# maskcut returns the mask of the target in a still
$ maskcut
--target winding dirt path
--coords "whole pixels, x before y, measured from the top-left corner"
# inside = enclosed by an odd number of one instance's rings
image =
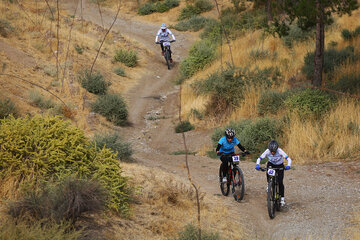
[[[189,162],[192,176],[197,184],[208,194],[223,200],[224,206],[230,210],[232,221],[232,226],[244,226],[249,235],[249,239],[280,239],[284,237],[288,239],[348,239],[347,230],[352,214],[360,209],[360,162],[345,164],[338,162],[309,166],[296,166],[296,159],[292,160],[296,170],[286,172],[285,180],[287,207],[277,214],[274,220],[270,220],[267,214],[266,201],[266,182],[264,173],[254,171],[254,163],[245,161],[240,165],[244,172],[246,185],[246,194],[244,200],[238,204],[233,198],[221,196],[217,176],[219,164],[219,160],[200,156],[189,156]],[[135,156],[138,162],[147,166],[156,167],[177,174],[186,178],[186,172],[183,167],[184,161],[184,156],[172,155],[172,152],[183,150],[183,142],[180,134],[173,133],[178,116],[178,88],[172,82],[176,75],[179,61],[184,58],[193,41],[190,35],[173,31],[178,41],[172,45],[175,62],[175,66],[171,71],[167,70],[163,59],[160,55],[159,47],[154,44],[154,38],[159,26],[149,23],[137,22],[132,19],[119,17],[113,29],[137,41],[153,53],[146,61],[146,74],[138,81],[138,85],[125,94],[129,105],[130,120],[133,126],[122,129],[122,134],[132,141],[133,147],[136,151]],[[186,134],[187,144],[190,152],[197,151],[203,144],[210,144],[210,137],[211,131],[193,131]],[[84,19],[101,25],[101,20],[96,6],[85,1],[83,12]],[[109,26],[113,19],[114,14],[104,10],[103,15],[105,26]]]

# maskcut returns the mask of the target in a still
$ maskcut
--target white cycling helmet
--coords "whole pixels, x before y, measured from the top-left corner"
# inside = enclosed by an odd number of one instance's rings
[[[165,23],[161,24],[161,29],[164,30],[167,28]]]

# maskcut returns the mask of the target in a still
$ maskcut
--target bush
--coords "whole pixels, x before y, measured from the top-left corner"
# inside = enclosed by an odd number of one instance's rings
[[[303,42],[309,39],[313,36],[314,36],[314,31],[313,29],[306,31],[302,30],[297,24],[293,24],[292,26],[291,24],[287,35],[282,38],[284,43],[288,48],[292,48],[294,43],[299,42]]]
[[[190,131],[194,129],[195,127],[188,121],[182,121],[176,125],[175,130],[176,133],[180,133]]]
[[[278,121],[267,118],[260,118],[255,121],[247,120],[236,122],[232,122],[224,128],[220,128],[215,130],[211,138],[213,142],[213,145],[215,148],[219,140],[224,134],[225,129],[229,127],[235,129],[237,137],[242,145],[250,152],[254,154],[258,154],[265,150],[268,143],[271,139],[277,139],[282,134],[280,125]]]
[[[118,133],[112,133],[114,134],[100,135],[95,134],[94,141],[96,142],[96,146],[100,149],[104,148],[105,147],[110,149],[115,153],[117,154],[117,159],[123,160],[124,161],[128,161],[132,160],[131,155],[132,157],[133,151],[130,143],[124,142],[121,138]]]
[[[346,92],[352,94],[360,93],[360,75],[350,74],[351,75],[346,75],[342,76],[334,86],[333,88],[336,90],[343,92]]]
[[[202,41],[195,43],[192,47],[189,52],[189,56],[183,61],[181,62],[180,67],[180,74],[183,79],[186,79],[190,77],[197,71],[203,68],[215,58],[215,46],[209,42],[207,41]]]
[[[83,214],[83,213],[90,212],[94,213],[103,209],[107,200],[107,194],[102,186],[95,181],[91,181],[72,177],[68,177],[57,183],[48,183],[40,189],[36,190],[32,189],[25,193],[21,200],[11,203],[9,207],[9,214],[15,218],[20,218],[24,216],[29,216],[38,220],[45,219],[51,219],[57,222],[70,221],[74,224]]]
[[[353,62],[356,58],[354,52],[354,48],[351,46],[349,46],[344,49],[340,50],[332,49],[326,50],[324,53],[324,64],[323,69],[324,73],[331,73],[333,72],[335,67],[349,60]],[[304,65],[302,69],[302,72],[306,75],[309,80],[313,77],[314,69],[314,56],[315,52],[311,52],[306,55],[304,59]]]
[[[0,99],[0,119],[6,118],[7,117],[11,115],[16,116],[14,117],[18,116],[18,112],[17,108],[16,108],[14,103],[9,99]]]
[[[168,11],[172,8],[179,6],[179,0],[166,0],[164,1],[158,1],[156,4],[148,2],[143,5],[139,8],[138,13],[140,15],[148,15],[154,12],[164,12]]]
[[[356,29],[354,31],[353,36],[356,37],[360,35],[360,26],[356,27]]]
[[[49,222],[43,221],[33,222],[35,221],[17,220],[8,219],[1,222],[0,228],[0,239],[13,240],[35,240],[47,240],[51,239],[56,240],[77,240],[81,235],[81,231],[76,230],[72,228],[70,223],[66,223],[57,224]]]
[[[148,15],[154,12],[156,12],[156,9],[155,4],[147,2],[138,9],[138,14],[141,15]]]
[[[126,103],[120,95],[112,94],[106,94],[108,95],[103,95],[98,98],[92,105],[91,107],[92,111],[93,111],[102,115],[109,121],[114,123],[116,125],[126,125],[128,116],[128,112]]]
[[[76,44],[75,43],[74,48],[78,54],[82,54],[84,50],[80,45]]]
[[[213,9],[214,7],[214,5],[210,2],[212,1],[206,0],[195,0],[194,4],[195,8],[199,9],[200,11],[200,13],[209,11]]]
[[[183,20],[188,19],[203,12],[209,11],[214,7],[209,0],[195,0],[194,4],[187,4],[185,8],[182,9],[178,18],[179,21]]]
[[[353,37],[351,32],[347,29],[343,29],[341,33],[341,34],[343,38],[343,39],[348,41],[352,39]]]
[[[137,64],[138,59],[137,52],[132,50],[125,50],[121,49],[117,51],[116,51],[114,59],[119,62],[121,62],[125,64],[126,66],[131,67],[135,67]]]
[[[90,71],[86,70],[84,71],[78,75],[78,78],[80,82],[82,87],[86,89],[88,92],[99,95],[103,95],[107,93],[108,88],[111,84],[110,82],[106,82],[103,76],[100,72],[97,72],[90,74]]]
[[[28,117],[16,119],[10,116],[9,118],[1,120],[0,129],[0,179],[11,177],[17,179],[21,183],[26,183],[36,189],[39,184],[54,180],[62,179],[70,175],[95,180],[103,186],[109,194],[109,198],[106,204],[111,209],[127,214],[128,212],[129,191],[126,178],[121,176],[121,169],[114,153],[109,149],[104,148],[99,151],[85,136],[83,131],[72,126],[70,122],[62,120],[58,117],[38,117],[32,118]]]
[[[257,105],[257,110],[259,114],[260,115],[271,114],[275,114],[285,105],[284,102],[288,94],[283,92],[279,92],[274,90],[273,91],[269,90],[271,91],[267,91],[263,92],[261,96]]]
[[[309,88],[296,93],[293,95],[286,99],[285,103],[288,108],[291,112],[297,113],[301,117],[315,117],[317,118],[329,110],[335,100],[327,93],[320,90],[314,89],[309,89]]]
[[[7,37],[8,37],[10,33],[14,31],[14,29],[11,24],[11,23],[6,20],[2,19],[0,19],[0,34],[1,36],[6,38]]]
[[[114,73],[118,75],[119,76],[125,77],[126,76],[125,71],[123,68],[119,67],[120,68],[116,68],[114,71]]]
[[[33,104],[38,107],[42,109],[49,109],[54,108],[56,107],[56,103],[51,100],[52,99],[47,99],[42,96],[38,91],[31,91],[29,95],[29,97],[32,103]]]
[[[173,238],[173,240],[194,240],[198,239],[198,228],[191,224],[187,224],[185,227],[185,229],[183,231],[179,232],[177,237]],[[203,240],[219,240],[221,239],[218,233],[209,233],[205,231],[202,231],[201,238]]]
[[[178,23],[174,26],[175,29],[179,31],[192,31],[196,32],[205,27],[206,25],[210,20],[204,17],[200,16],[193,16],[187,20],[184,20]]]

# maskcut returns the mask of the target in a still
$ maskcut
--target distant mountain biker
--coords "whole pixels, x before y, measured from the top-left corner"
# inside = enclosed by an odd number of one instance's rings
[[[174,41],[176,40],[175,37],[171,31],[167,28],[165,23],[164,22],[161,26],[160,30],[158,31],[155,39],[155,43],[159,43],[158,40],[160,36],[160,41],[170,41],[169,35],[171,35],[171,36]],[[161,50],[162,50],[162,54],[164,57],[164,48],[163,43],[160,42]],[[172,63],[173,61],[171,55],[171,50],[170,52],[170,62]]]
[[[249,154],[249,152],[241,145],[239,141],[235,136],[235,130],[231,128],[227,128],[225,131],[225,136],[221,137],[219,141],[216,150],[217,154],[220,156],[220,160],[222,161],[220,168],[222,171],[224,177],[228,171],[228,162],[232,161],[232,157],[231,155],[235,153],[235,149],[234,146],[237,145],[244,153]],[[227,182],[226,176],[221,181],[224,183]]]
[[[270,141],[268,145],[268,149],[265,150],[257,160],[256,163],[256,170],[260,170],[260,165],[259,165],[261,160],[267,157],[268,158],[267,167],[271,166],[273,168],[281,168],[285,169],[285,170],[289,170],[291,165],[292,160],[290,158],[282,149],[278,147],[278,145],[277,141],[273,140],[271,141]],[[281,206],[285,206],[284,189],[283,179],[284,177],[284,170],[279,170],[278,169],[278,174],[279,190],[281,197]],[[284,160],[285,158],[288,162],[287,166],[284,167]],[[269,181],[269,177],[267,173],[267,181]]]

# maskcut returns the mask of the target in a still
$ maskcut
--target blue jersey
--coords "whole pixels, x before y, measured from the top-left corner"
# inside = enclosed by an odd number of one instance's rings
[[[220,153],[230,153],[235,152],[235,150],[234,146],[239,144],[240,143],[238,139],[235,137],[230,141],[232,142],[228,142],[226,137],[224,135],[218,142],[221,146],[219,150]]]

